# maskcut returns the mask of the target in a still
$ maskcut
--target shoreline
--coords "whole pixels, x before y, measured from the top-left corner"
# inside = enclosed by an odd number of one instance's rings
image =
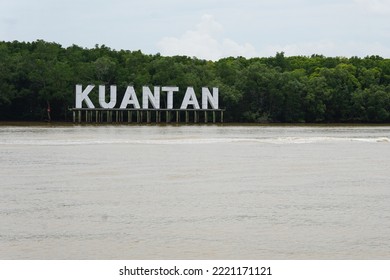
[[[0,121],[0,127],[9,126],[20,126],[43,127],[57,127],[80,126],[89,126],[87,127],[96,126],[163,126],[171,127],[192,126],[221,126],[228,127],[241,126],[256,127],[254,126],[263,127],[360,127],[358,126],[367,127],[371,127],[390,126],[390,123],[243,123],[238,122],[210,123],[141,123],[129,123],[125,122],[119,123],[114,122],[110,123],[77,123],[61,121],[44,122],[42,121]]]

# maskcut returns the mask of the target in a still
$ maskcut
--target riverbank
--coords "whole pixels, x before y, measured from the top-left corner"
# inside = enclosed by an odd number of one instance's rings
[[[0,121],[0,126],[42,126],[46,127],[71,126],[167,126],[171,127],[182,126],[227,126],[225,127],[234,126],[259,127],[289,127],[287,126],[296,127],[333,127],[331,126],[340,127],[360,127],[358,126],[367,127],[390,126],[390,123],[250,123],[246,122],[238,123],[240,122],[217,123],[188,123],[190,124],[182,123],[118,123],[114,122],[110,123],[79,123],[67,122],[55,121],[51,122],[33,121]]]

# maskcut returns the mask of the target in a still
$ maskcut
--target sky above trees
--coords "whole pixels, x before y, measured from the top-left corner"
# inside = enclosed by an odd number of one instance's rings
[[[114,49],[139,50],[151,54],[160,53],[164,55],[184,55],[213,60],[228,56],[261,57],[273,56],[277,52],[284,52],[287,56],[321,54],[328,56],[358,56],[377,55],[390,58],[390,0],[245,0],[241,1],[225,0],[168,0],[164,1],[148,0],[139,1],[127,0],[100,1],[72,0],[63,1],[43,0],[32,1],[26,0],[0,0],[0,41],[32,41],[39,39],[56,42],[66,46],[74,44],[84,47],[92,47],[96,44],[104,44]]]

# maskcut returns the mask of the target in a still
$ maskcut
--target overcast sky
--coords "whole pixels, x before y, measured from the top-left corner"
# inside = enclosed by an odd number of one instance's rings
[[[228,56],[262,57],[274,56],[276,52],[284,51],[287,56],[321,54],[328,56],[363,56],[375,54],[389,59],[390,55],[390,0],[187,0],[138,0],[62,0],[0,0],[0,41],[32,41],[38,39],[59,43],[66,47],[74,44],[84,47],[92,47],[96,44],[104,44],[114,49],[139,50],[145,53],[154,54],[158,52],[164,55],[185,55],[214,60]]]

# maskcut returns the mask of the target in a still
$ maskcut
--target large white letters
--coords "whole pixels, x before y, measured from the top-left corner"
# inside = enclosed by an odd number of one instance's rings
[[[162,91],[166,91],[167,93],[167,109],[173,109],[173,92],[178,91],[179,91],[179,88],[177,87],[162,87]]]
[[[194,91],[193,87],[188,87],[186,92],[182,103],[180,109],[188,109],[186,108],[190,105],[193,105],[193,108],[196,109],[200,109],[199,104]]]
[[[105,100],[105,87],[104,85],[100,85],[99,88],[99,103],[102,109],[103,108],[108,108],[106,109],[114,108],[116,104],[117,93],[117,89],[115,85],[111,85],[110,88],[110,101],[108,104]]]
[[[127,105],[134,105],[132,106],[136,109],[140,109],[140,107],[135,91],[133,86],[128,86],[126,90],[125,94],[121,103],[120,108],[123,109],[127,107]]]
[[[154,87],[154,93],[153,95],[148,86],[143,86],[142,91],[142,108],[144,109],[148,109],[149,102],[147,101],[150,101],[154,109],[160,109],[160,87]]]
[[[202,109],[208,109],[208,103],[210,103],[211,107],[214,109],[218,109],[219,104],[218,103],[219,96],[218,95],[218,88],[214,88],[212,89],[213,93],[212,95],[207,87],[203,87],[202,90]]]
[[[173,98],[174,92],[179,92],[179,87],[173,86],[165,86],[161,87],[155,86],[152,93],[151,89],[146,86],[142,86],[142,109],[149,109],[149,102],[153,109],[165,109],[171,110],[174,109]],[[106,87],[100,84],[99,89],[99,98],[98,98],[100,107],[106,109],[114,109],[117,105],[117,89],[116,85],[110,85],[110,98],[108,103],[106,100]],[[208,87],[202,87],[202,110],[207,110],[209,104],[212,109],[217,110],[219,109],[219,95],[218,88],[212,88],[212,94]],[[88,108],[96,108],[88,96],[95,87],[94,85],[89,85],[82,91],[82,85],[76,85],[76,109],[81,109],[83,105],[84,100]],[[132,105],[134,109],[141,109],[135,90],[133,86],[128,86],[125,92],[119,108],[122,109],[126,109],[128,105]],[[180,109],[187,109],[191,105],[193,109],[200,110],[200,107],[193,87],[187,87]],[[161,108],[160,103],[160,91],[167,92],[167,100],[165,108]]]
[[[76,102],[75,107],[78,108],[82,108],[82,101],[86,100],[85,101],[86,103],[88,108],[95,108],[95,107],[92,102],[88,96],[88,95],[92,90],[94,87],[94,85],[88,85],[84,91],[82,91],[82,85],[76,85]]]

